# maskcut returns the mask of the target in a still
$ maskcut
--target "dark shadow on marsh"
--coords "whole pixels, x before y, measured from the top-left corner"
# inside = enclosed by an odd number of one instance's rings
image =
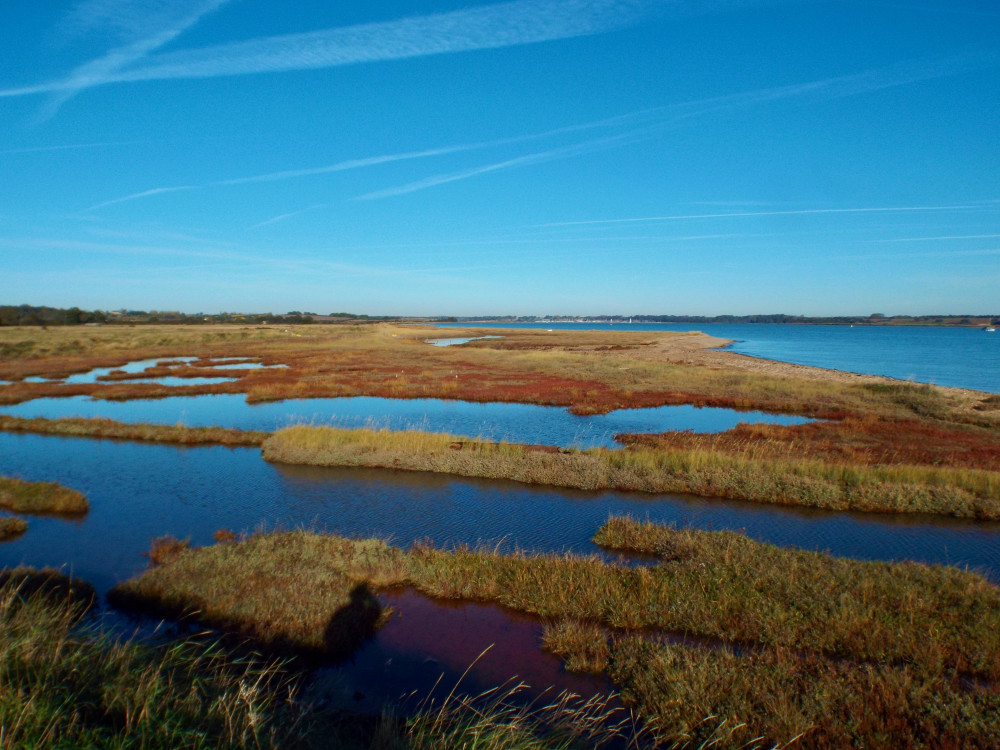
[[[54,602],[66,602],[78,608],[81,615],[90,609],[96,600],[96,591],[88,582],[68,576],[59,571],[48,568],[39,570],[31,568],[0,569],[0,589],[8,589],[17,590],[19,598],[26,599],[36,596]]]
[[[326,627],[324,635],[324,642],[327,655],[334,660],[342,660],[352,655],[362,644],[375,635],[383,615],[383,607],[366,583],[359,583],[351,590],[348,603],[335,612]]]

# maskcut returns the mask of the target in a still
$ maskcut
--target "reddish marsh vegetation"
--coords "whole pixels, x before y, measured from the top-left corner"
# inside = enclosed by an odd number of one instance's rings
[[[622,435],[617,438],[628,445],[665,449],[708,450],[749,457],[770,458],[795,457],[869,466],[881,464],[938,466],[1000,471],[1000,432],[985,429],[928,422],[914,419],[893,421],[874,418],[851,418],[840,421],[820,422],[789,426],[758,424],[742,424],[721,434],[699,434],[688,432],[673,432],[645,435]]]
[[[204,393],[245,393],[250,401],[363,395],[402,398],[428,397],[480,401],[509,401],[566,406],[580,413],[602,413],[616,408],[684,404],[797,413],[828,418],[873,413],[894,418],[919,416],[989,425],[1000,423],[1000,407],[983,394],[921,386],[753,360],[754,370],[742,368],[745,358],[726,352],[708,351],[720,341],[698,334],[585,331],[494,331],[504,338],[479,340],[458,347],[432,347],[424,340],[441,334],[441,328],[384,324],[283,327],[179,326],[108,327],[99,329],[0,329],[0,378],[17,382],[0,388],[0,402],[12,403],[42,396],[90,395],[101,398],[145,398]],[[124,381],[76,386],[19,382],[28,375],[57,376],[149,358],[169,359],[184,356],[202,357],[197,375],[222,373],[206,367],[227,356],[289,366],[281,369],[226,371],[239,379],[232,383],[170,387]],[[474,335],[482,331],[456,329],[453,333]]]

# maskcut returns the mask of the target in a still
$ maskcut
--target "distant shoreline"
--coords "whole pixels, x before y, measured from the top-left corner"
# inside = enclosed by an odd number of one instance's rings
[[[760,320],[758,316],[723,316],[716,318],[676,317],[653,319],[647,316],[613,317],[593,317],[549,319],[545,318],[464,318],[436,319],[440,323],[475,324],[580,324],[631,325],[642,324],[665,325],[678,324],[682,325],[715,324],[727,325],[742,324],[767,325],[815,325],[861,327],[910,327],[914,326],[933,327],[982,328],[998,325],[994,318],[983,316],[956,316],[938,320],[936,316],[927,316],[935,319],[915,318],[898,318],[845,320],[824,318],[791,318],[784,320]]]

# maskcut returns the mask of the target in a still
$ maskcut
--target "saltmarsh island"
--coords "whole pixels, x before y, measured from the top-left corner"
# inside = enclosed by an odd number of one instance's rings
[[[463,742],[481,729],[519,734],[511,747],[693,747],[988,746],[1000,730],[994,684],[1000,676],[1000,563],[992,564],[1000,507],[1000,402],[996,395],[748,358],[719,348],[727,342],[698,333],[449,328],[461,344],[433,346],[442,330],[423,324],[0,328],[0,472],[5,511],[43,514],[29,535],[11,518],[5,563],[81,567],[95,575],[117,616],[177,623],[174,645],[139,640],[121,650],[79,610],[8,592],[3,617],[27,630],[6,642],[10,670],[23,669],[15,648],[51,629],[32,649],[67,649],[78,668],[29,689],[57,703],[92,688],[91,673],[175,675],[175,686],[214,685],[219,696],[197,693],[208,727],[172,693],[154,715],[177,735],[159,734],[140,720],[118,723],[112,702],[68,721],[60,731],[85,739],[101,723],[158,738],[203,735],[220,746],[247,747],[250,716],[266,717],[268,737],[315,743],[336,735],[345,747],[430,747]],[[336,670],[335,684],[363,679],[350,665],[406,663],[401,654],[418,654],[421,666],[385,672],[384,692],[423,691],[429,701],[418,706],[370,701],[371,683],[333,698],[320,675]],[[488,691],[513,675],[544,675],[556,688],[616,695],[540,704],[537,692]],[[261,676],[254,711],[231,713],[226,700],[252,674]],[[496,403],[526,423],[517,440],[490,432]],[[47,720],[19,703],[18,738],[40,742]],[[35,504],[40,495],[75,499],[84,520],[43,519],[70,508]],[[946,565],[960,545],[980,545],[980,571]],[[522,436],[557,434],[530,423],[558,414],[568,427],[549,441]],[[497,623],[493,656],[469,621]],[[403,682],[421,670],[445,674],[443,695],[432,681]],[[455,405],[467,410],[453,428],[437,414]],[[441,633],[421,633],[420,617],[447,624]],[[723,412],[736,420],[719,427],[698,419]],[[503,638],[527,634],[518,650],[504,650]],[[61,485],[88,487],[85,504]],[[102,545],[126,552],[103,559]],[[75,551],[54,557],[55,543]],[[224,720],[237,734],[216,732]]]

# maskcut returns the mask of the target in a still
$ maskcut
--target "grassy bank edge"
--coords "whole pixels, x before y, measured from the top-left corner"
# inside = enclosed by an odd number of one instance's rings
[[[26,418],[4,415],[0,415],[0,431],[32,433],[71,437],[102,438],[141,442],[164,443],[187,445],[219,445],[237,447],[257,447],[272,433],[261,431],[252,431],[215,427],[189,427],[177,425],[131,424],[100,418]]]
[[[454,436],[423,432],[296,426],[279,430],[262,443],[264,460],[281,463],[326,466],[381,468],[443,473],[475,478],[496,479],[585,490],[613,490],[687,494],[827,509],[891,513],[929,513],[979,519],[1000,519],[1000,472],[910,465],[853,465],[829,463],[813,459],[754,459],[705,450],[631,448],[612,450],[599,448],[580,451],[543,450],[536,446],[468,440]]]

